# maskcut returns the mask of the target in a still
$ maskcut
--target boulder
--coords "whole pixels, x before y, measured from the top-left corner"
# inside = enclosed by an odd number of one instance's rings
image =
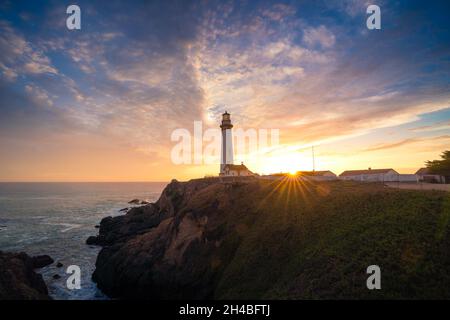
[[[108,217],[102,220],[99,233],[104,247],[98,255],[93,279],[101,290],[111,297],[126,298],[183,299],[203,299],[213,297],[215,279],[225,265],[220,261],[229,261],[235,249],[235,243],[221,253],[217,253],[217,245],[221,242],[224,235],[234,235],[234,227],[232,223],[226,225],[227,217],[227,203],[229,199],[229,186],[204,180],[182,183],[175,180],[166,187],[157,202],[132,209],[124,216]],[[241,209],[246,210],[247,205]]]
[[[89,236],[86,241],[86,244],[89,245],[96,245],[100,242],[99,241],[97,236]]]
[[[50,256],[46,255],[38,255],[40,256],[36,256],[32,257],[33,265],[34,268],[40,268],[44,267],[53,263],[54,261]]]
[[[47,300],[51,299],[48,295],[48,290],[42,276],[34,271],[35,265],[35,261],[25,253],[20,253],[4,252],[0,251],[0,300]]]
[[[129,238],[141,233],[158,225],[161,220],[167,215],[167,211],[160,212],[158,206],[150,203],[146,205],[132,208],[125,215],[113,217],[110,216],[103,219],[100,223],[100,227],[98,236],[90,236],[86,242],[89,245],[99,245],[106,246],[116,242],[125,241]]]

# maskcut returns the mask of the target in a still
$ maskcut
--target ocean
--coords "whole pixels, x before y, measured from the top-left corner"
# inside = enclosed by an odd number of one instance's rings
[[[156,201],[167,183],[149,182],[132,182],[128,183],[0,183],[0,251],[23,251],[32,256],[48,254],[56,261],[52,265],[36,270],[43,275],[49,289],[49,294],[55,299],[108,299],[91,280],[91,275],[95,268],[95,259],[101,247],[85,245],[85,240],[91,235],[95,235],[99,232],[95,227],[104,217],[121,215],[120,209],[134,206],[127,203],[134,198],[151,202]],[[66,273],[66,268],[70,265],[78,265],[81,270],[81,289],[70,290],[66,286],[67,279],[70,275]],[[64,266],[57,269],[56,262],[61,262]],[[59,275],[60,279],[54,279],[53,275]]]

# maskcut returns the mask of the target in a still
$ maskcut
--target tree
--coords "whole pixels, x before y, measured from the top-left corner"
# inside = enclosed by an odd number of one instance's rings
[[[429,169],[430,173],[437,174],[444,176],[446,180],[446,182],[450,182],[450,150],[445,150],[441,155],[441,160],[438,160],[426,161],[426,167]]]

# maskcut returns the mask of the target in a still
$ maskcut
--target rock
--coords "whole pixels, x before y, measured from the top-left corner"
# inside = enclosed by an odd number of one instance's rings
[[[32,257],[33,265],[34,268],[40,268],[44,267],[53,263],[54,261],[50,256],[46,255],[42,255],[38,256]]]
[[[204,299],[213,297],[215,279],[226,265],[220,261],[231,261],[239,237],[236,233],[234,223],[226,223],[230,208],[228,204],[230,197],[230,187],[210,180],[197,180],[184,183],[173,181],[166,187],[157,202],[133,208],[125,216],[109,217],[102,220],[99,232],[100,244],[104,246],[97,257],[96,268],[92,278],[101,290],[111,297],[126,298],[185,299]],[[235,240],[218,253],[216,244],[221,242],[225,234]],[[249,210],[251,203],[245,203],[235,214],[239,215]],[[247,190],[239,190],[242,185],[235,185],[236,194],[251,192]],[[241,221],[234,218],[235,223]]]
[[[150,203],[149,202],[144,200],[140,202],[141,205],[145,205]]]
[[[86,241],[86,244],[89,245],[97,245],[98,243],[98,237],[96,236],[89,236]]]
[[[52,278],[56,280],[61,278],[61,276],[57,274],[53,275]]]
[[[51,299],[48,295],[48,290],[42,276],[34,271],[34,263],[33,258],[22,252],[20,253],[4,252],[0,251],[0,300],[47,300]]]
[[[57,268],[60,268],[64,265],[60,262],[58,262],[56,265]]]
[[[119,212],[125,212],[129,210],[129,209],[127,206],[126,208],[120,209]]]
[[[100,225],[95,225],[95,228],[98,229],[100,228]]]
[[[138,199],[134,199],[128,202],[130,204],[140,204],[140,200]]]
[[[90,236],[86,242],[89,245],[98,245],[105,246],[110,245],[116,242],[125,241],[130,237],[143,233],[159,224],[162,219],[169,213],[167,211],[159,212],[159,207],[151,203],[146,205],[132,208],[128,211],[126,215],[113,217],[105,217],[100,223],[99,236]]]

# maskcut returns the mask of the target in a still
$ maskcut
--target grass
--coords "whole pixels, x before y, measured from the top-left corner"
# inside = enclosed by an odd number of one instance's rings
[[[233,210],[227,217],[227,233],[223,244],[219,249],[218,255],[227,259],[216,285],[214,297],[221,299],[258,299],[262,298],[277,299],[413,299],[450,298],[450,193],[435,191],[418,191],[390,189],[378,184],[363,184],[343,181],[315,183],[286,178],[283,182],[258,182],[232,186],[229,196]],[[381,290],[368,290],[366,286],[366,268],[374,264],[381,267]]]

